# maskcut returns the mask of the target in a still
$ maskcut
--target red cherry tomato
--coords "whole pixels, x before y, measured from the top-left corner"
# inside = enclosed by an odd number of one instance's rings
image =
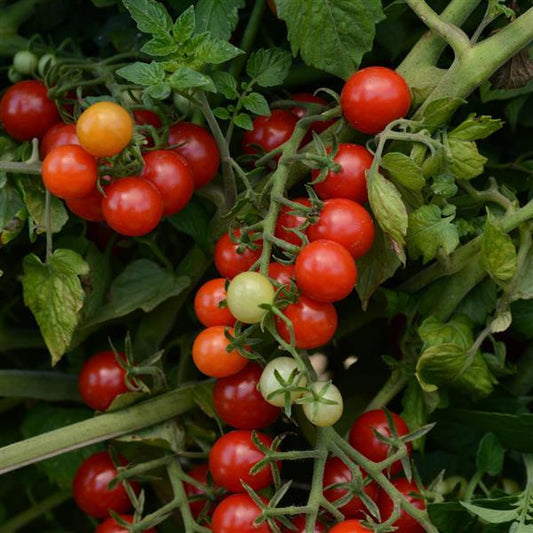
[[[335,123],[334,118],[333,120],[323,121],[317,121],[310,124],[306,136],[303,141],[303,145],[312,140],[312,133],[315,132],[319,134]],[[318,104],[326,107],[330,104],[326,100],[311,93],[300,93],[292,95],[291,99],[295,101],[301,101],[299,102]],[[301,107],[294,107],[289,110],[298,118],[298,120],[304,117],[308,111],[308,109]],[[321,111],[316,112],[320,113]]]
[[[339,457],[333,457],[327,460],[324,473],[323,482],[324,487],[342,483],[347,484],[351,483],[353,478],[349,468]],[[338,509],[347,517],[352,518],[364,518],[367,512],[367,508],[359,496],[354,495],[348,502]],[[331,488],[324,491],[324,496],[328,501],[333,502],[343,497],[348,493],[348,488]],[[364,491],[371,500],[377,501],[379,490],[378,486],[373,481],[365,486]]]
[[[75,124],[66,124],[61,122],[55,124],[46,131],[40,143],[40,156],[42,160],[52,149],[65,145],[80,145],[76,132],[76,128]]]
[[[269,277],[280,285],[290,286],[291,280],[295,282],[295,269],[294,265],[287,265],[276,262],[272,262],[269,264],[268,273]]]
[[[212,529],[213,533],[271,533],[272,530],[265,521],[259,525],[254,524],[255,520],[260,516],[261,510],[248,494],[232,494],[226,498],[217,506],[213,515],[212,524]],[[267,500],[261,496],[261,500],[266,504]]]
[[[248,271],[261,256],[262,248],[262,241],[254,241],[260,247],[255,250],[248,248],[242,253],[238,253],[238,245],[232,242],[228,231],[219,238],[215,247],[214,254],[214,260],[215,266],[220,275],[231,279],[241,272]],[[240,230],[235,230],[234,235],[238,238],[241,234]]]
[[[104,198],[96,186],[87,196],[80,198],[66,200],[66,203],[71,212],[83,219],[93,222],[100,222],[104,220],[102,209],[102,202]]]
[[[196,519],[206,506],[210,508],[211,502],[204,495],[204,491],[198,487],[190,483],[184,482],[184,488],[189,501],[189,506],[192,514]],[[208,474],[209,472],[207,463],[203,463],[193,468],[187,472],[188,475],[197,481],[207,486],[208,484]]]
[[[162,128],[162,122],[159,116],[154,112],[150,110],[144,109],[132,110],[133,119],[136,125],[142,127],[138,128],[145,138],[145,145],[148,149],[154,146],[154,141],[151,135],[149,128],[144,128],[141,126],[152,126],[156,128]]]
[[[390,446],[384,442],[379,440],[375,435],[374,430],[386,437],[390,437],[392,433],[388,423],[386,415],[383,410],[374,410],[364,413],[353,422],[349,436],[349,441],[352,447],[368,458],[375,462],[380,462],[386,459],[389,454]],[[403,419],[395,413],[391,413],[392,418],[397,435],[401,437],[409,433],[409,428]],[[390,466],[390,475],[398,474],[402,469],[401,462],[397,461]],[[407,448],[410,453],[411,450],[411,443],[407,443]]]
[[[297,257],[295,265],[296,281],[303,294],[317,301],[324,302],[334,302],[345,298],[354,288],[357,278],[357,271],[354,259],[344,247],[336,242],[327,240],[317,240],[304,247]]]
[[[98,177],[98,171],[96,159],[80,146],[76,145],[64,145],[53,149],[45,158],[42,168],[42,175],[44,184],[49,191],[56,196],[63,199],[73,199],[86,197],[94,190]]]
[[[330,529],[329,533],[367,533],[367,532],[371,533],[371,530],[363,526],[359,520],[355,520],[346,520],[337,524],[331,529]]]
[[[188,203],[194,191],[194,182],[189,164],[181,155],[169,150],[157,150],[144,154],[144,166],[141,177],[151,182],[160,191],[163,204],[163,216],[170,216],[182,210]]]
[[[267,153],[284,144],[292,135],[298,119],[289,111],[278,109],[273,109],[270,116],[257,116],[253,122],[253,130],[244,132],[242,144],[242,149],[245,154],[258,154],[257,150],[253,145],[259,145],[265,153]]]
[[[105,411],[119,394],[128,392],[128,388],[125,383],[126,372],[119,363],[113,351],[104,351],[91,356],[83,365],[78,377],[78,387],[81,395],[87,405],[93,409],[100,411]],[[120,358],[125,362],[125,354],[119,353]]]
[[[218,171],[220,164],[220,153],[216,142],[210,132],[200,126],[191,123],[181,122],[170,127],[168,141],[169,146],[174,145],[180,145],[173,149],[187,160],[191,167],[196,189],[203,187],[215,177]]]
[[[128,533],[128,530],[125,529],[116,522],[114,518],[109,518],[101,523],[95,531],[95,533]],[[124,520],[129,523],[133,523],[133,516],[129,515],[122,514],[118,515]],[[149,528],[144,530],[143,529],[144,533],[156,533],[156,528]]]
[[[14,84],[4,94],[0,102],[0,117],[4,130],[12,137],[20,141],[27,141],[35,137],[41,138],[50,127],[60,120],[59,112],[54,101],[48,98],[46,86],[42,82],[34,80],[25,80]]]
[[[299,229],[307,220],[306,216],[295,214],[291,214],[295,210],[288,206],[283,206],[280,211],[280,213],[275,226],[275,237],[282,239],[292,244],[299,246],[303,244],[302,239],[290,229]],[[311,201],[307,198],[298,198],[292,201],[306,207],[311,207]],[[307,229],[303,229],[303,233],[306,234]]]
[[[374,222],[368,212],[359,204],[351,200],[340,198],[325,200],[317,223],[308,227],[307,232],[308,237],[311,242],[321,239],[332,240],[344,246],[356,260],[368,253],[372,246],[375,234]]]
[[[116,180],[106,188],[106,196],[102,203],[103,217],[110,227],[120,234],[128,236],[142,236],[155,229],[161,219],[163,211],[163,201],[157,188],[150,182],[140,177],[132,176]]]
[[[348,123],[358,131],[369,134],[375,134],[381,132],[391,121],[404,117],[409,110],[411,103],[411,96],[409,88],[403,77],[391,69],[377,66],[363,69],[352,75],[344,85],[341,95],[341,108]]]
[[[328,303],[317,302],[301,294],[297,302],[288,306],[283,312],[292,323],[294,334],[296,348],[309,349],[317,348],[326,344],[331,340],[336,330],[338,321],[336,309],[332,304]],[[290,331],[285,322],[276,316],[276,328],[281,337],[287,342],[290,342]]]
[[[395,487],[407,500],[413,506],[421,510],[426,508],[425,502],[420,495],[420,492],[415,483],[411,482],[404,478],[400,478],[392,481],[392,483]],[[391,525],[396,527],[398,532],[407,533],[423,533],[425,530],[420,524],[403,509],[401,509],[399,518]],[[391,515],[394,509],[394,504],[388,494],[381,490],[379,495],[378,504],[381,517],[383,521],[387,520]]]
[[[86,513],[97,518],[104,518],[108,516],[110,509],[119,514],[127,512],[133,507],[122,483],[117,485],[112,489],[108,489],[108,484],[116,477],[118,473],[108,452],[98,452],[84,460],[78,469],[73,482],[73,497],[79,508]],[[138,495],[139,491],[139,485],[134,482],[129,483]],[[121,465],[128,464],[123,458],[119,458]]]
[[[280,409],[266,402],[257,387],[263,370],[259,364],[250,362],[242,371],[225,378],[221,378],[216,381],[213,393],[214,407],[221,419],[227,424],[238,429],[259,429],[269,425],[280,415]]]
[[[227,306],[221,307],[218,305],[226,299],[226,278],[215,278],[204,283],[197,292],[194,301],[194,308],[197,318],[205,327],[216,326],[233,326],[236,321]]]
[[[286,528],[283,529],[283,533],[306,533],[306,519],[305,515],[299,515],[292,519],[291,522],[296,529],[292,529]],[[327,530],[326,526],[320,522],[316,521],[313,533],[325,533]]]
[[[273,482],[272,471],[268,465],[255,474],[251,475],[250,470],[255,464],[265,457],[264,453],[256,446],[252,439],[252,431],[244,430],[234,430],[220,437],[213,446],[209,455],[209,469],[215,483],[231,492],[245,492],[241,480],[248,484],[252,489],[257,491],[267,487]],[[255,432],[260,441],[269,448],[272,443],[272,438],[265,434],[259,432]]]
[[[332,198],[345,198],[350,199],[359,203],[365,203],[368,199],[365,171],[371,168],[373,160],[372,154],[364,147],[354,144],[345,143],[339,145],[339,149],[334,158],[335,162],[342,166],[339,172],[329,171],[324,180],[318,183],[313,186],[318,196],[324,200]],[[313,180],[317,178],[319,174],[319,170],[313,170],[311,174]]]

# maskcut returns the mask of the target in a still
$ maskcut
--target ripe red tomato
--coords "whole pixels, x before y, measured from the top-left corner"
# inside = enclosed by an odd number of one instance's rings
[[[81,198],[71,199],[66,200],[66,203],[71,212],[83,219],[93,222],[100,222],[104,220],[102,209],[102,202],[104,198],[96,186],[88,195]]]
[[[189,506],[193,517],[197,518],[206,506],[210,507],[212,502],[204,496],[204,491],[198,487],[189,483],[185,482],[183,485],[187,496],[189,500]],[[187,472],[188,475],[197,481],[207,486],[208,484],[208,474],[209,472],[207,463],[203,463],[193,468]]]
[[[390,446],[384,442],[380,441],[375,435],[374,430],[386,437],[390,437],[392,433],[388,423],[386,415],[383,410],[374,410],[364,413],[353,422],[349,436],[349,441],[352,447],[371,460],[375,462],[380,462],[388,458]],[[409,433],[409,428],[403,419],[395,413],[391,413],[392,419],[398,436],[403,436]],[[390,466],[390,475],[398,474],[402,469],[401,462],[397,461]],[[411,443],[407,443],[407,448],[410,453],[411,450]]]
[[[357,259],[368,253],[372,246],[375,234],[374,222],[368,212],[359,203],[343,198],[336,198],[325,201],[317,223],[308,227],[307,234],[310,241],[325,239],[334,241],[342,245]]]
[[[194,191],[194,182],[190,167],[186,160],[174,151],[166,150],[158,150],[147,153],[143,156],[144,160],[144,166],[141,177],[151,182],[160,191],[163,204],[163,216],[170,216],[182,210],[188,203]]]
[[[283,313],[292,323],[294,334],[296,347],[303,349],[311,349],[320,347],[329,342],[332,338],[336,330],[338,321],[336,309],[332,304],[328,303],[317,302],[301,294],[298,301],[286,307]],[[276,328],[281,337],[287,342],[290,342],[290,333],[289,329],[284,321],[276,316]]]
[[[103,217],[110,227],[120,234],[128,236],[142,236],[155,229],[161,219],[163,211],[163,201],[157,188],[150,182],[138,176],[131,176],[116,180],[106,188],[106,196],[102,203]]]
[[[294,265],[287,265],[276,262],[272,262],[269,264],[268,273],[269,277],[280,285],[290,286],[291,280],[295,282],[295,269]]]
[[[44,184],[49,191],[56,196],[63,199],[73,199],[86,197],[92,192],[96,185],[98,177],[98,171],[96,159],[80,146],[74,145],[64,145],[56,148],[49,153],[45,158],[42,168],[42,176]]]
[[[144,109],[138,109],[132,111],[134,121],[137,126],[141,126],[139,129],[145,138],[145,142],[144,147],[150,148],[154,146],[154,141],[148,128],[141,127],[147,125],[157,128],[162,128],[162,122],[159,116],[154,112],[150,110]]]
[[[212,524],[212,533],[271,533],[272,530],[265,521],[259,525],[254,524],[255,520],[260,516],[261,510],[248,494],[232,494],[224,499],[216,508],[213,515]],[[261,496],[261,500],[266,504],[267,500]]]
[[[303,294],[319,302],[334,302],[345,298],[354,288],[357,278],[357,271],[354,259],[344,247],[336,242],[328,240],[317,240],[304,247],[297,257],[295,265],[296,281]]]
[[[319,134],[335,123],[334,119],[326,121],[317,121],[310,124],[307,134],[302,142],[305,144],[312,140],[312,133],[315,132]],[[292,95],[291,99],[299,102],[319,104],[326,107],[330,104],[324,99],[311,93],[300,93]],[[308,109],[301,107],[294,107],[289,110],[298,118],[298,120],[304,117],[308,111]]]
[[[290,213],[294,211],[290,206],[283,206],[280,211],[280,213],[275,226],[275,236],[297,246],[301,246],[303,243],[302,239],[290,229],[299,229],[307,220],[306,216]],[[311,207],[311,202],[309,198],[298,198],[292,201],[307,207]],[[305,235],[307,230],[306,229],[302,231]]]
[[[226,278],[215,278],[204,283],[199,289],[196,294],[194,302],[194,308],[197,318],[205,327],[216,326],[233,326],[236,321],[227,306],[221,307],[218,305],[226,299]]]
[[[248,364],[248,359],[239,354],[238,350],[227,351],[227,347],[230,343],[224,333],[226,328],[223,326],[213,326],[205,329],[197,336],[193,344],[192,353],[193,359],[195,364],[200,371],[208,376],[217,378],[226,377],[235,374],[244,368]],[[230,334],[234,335],[234,328],[228,328]]]
[[[371,530],[363,526],[359,520],[355,520],[346,520],[335,525],[329,532],[330,533],[371,533]]]
[[[14,84],[5,92],[0,102],[0,117],[4,130],[12,137],[20,141],[27,141],[35,137],[41,138],[50,127],[60,120],[59,112],[54,101],[48,98],[47,89],[42,82],[34,80],[25,80]]]
[[[125,529],[116,522],[115,519],[110,517],[99,525],[95,532],[96,533],[128,533],[128,530]],[[124,520],[129,523],[133,523],[133,516],[129,515],[122,514],[118,515]],[[143,529],[144,533],[156,533],[156,528],[149,528],[144,530]]]
[[[257,116],[253,122],[253,130],[244,132],[242,143],[242,149],[245,154],[256,154],[260,152],[253,145],[258,145],[266,154],[285,143],[292,135],[298,119],[290,111],[279,109],[273,109],[270,116]]]
[[[244,369],[237,373],[228,377],[218,379],[215,384],[213,395],[214,407],[221,419],[227,424],[238,429],[260,429],[269,425],[280,415],[280,409],[266,402],[257,387],[263,370],[260,365],[251,361]]]
[[[306,515],[299,515],[292,519],[291,522],[296,529],[291,529],[287,528],[287,527],[283,529],[283,533],[306,533]],[[316,521],[313,533],[325,533],[327,530],[326,526],[320,522]]]
[[[215,266],[220,275],[231,279],[241,272],[248,271],[261,256],[262,248],[262,241],[255,241],[259,248],[255,250],[248,248],[242,253],[237,253],[238,245],[232,242],[228,231],[219,238],[215,247],[214,254],[214,260]],[[235,230],[234,235],[238,237],[242,234],[240,230]]]
[[[40,156],[42,160],[52,149],[65,145],[80,145],[76,132],[76,128],[75,124],[67,124],[60,122],[50,127],[43,136],[40,145]]]
[[[97,518],[106,518],[109,514],[109,510],[119,513],[126,513],[133,507],[122,483],[117,485],[112,489],[108,489],[108,484],[116,477],[118,473],[108,452],[104,451],[94,454],[83,461],[76,473],[73,483],[73,497],[79,508],[86,513]],[[130,482],[134,491],[138,494],[139,490],[138,483]],[[123,458],[119,458],[121,465],[128,464]]]
[[[203,187],[213,179],[217,174],[220,164],[220,152],[217,144],[211,133],[204,128],[192,123],[182,122],[172,125],[169,131],[168,142],[169,146],[174,145],[180,145],[172,149],[187,160],[191,167],[196,189]]]
[[[381,132],[391,121],[404,117],[409,110],[411,103],[411,96],[409,88],[402,76],[388,68],[376,66],[365,68],[352,75],[344,85],[341,95],[341,107],[344,115],[349,124],[357,130],[369,134],[375,134]]]
[[[365,147],[354,144],[344,143],[339,145],[339,149],[334,158],[335,162],[342,166],[339,172],[329,171],[324,180],[314,185],[314,189],[319,197],[324,200],[332,198],[345,198],[350,199],[359,203],[365,203],[368,199],[365,171],[371,168],[373,160],[373,156]],[[317,178],[319,174],[319,170],[313,170],[311,174],[313,180]]]
[[[240,480],[248,484],[252,489],[257,491],[267,487],[273,482],[272,470],[268,465],[252,476],[249,471],[255,464],[265,457],[264,453],[258,449],[252,439],[252,431],[246,430],[234,430],[220,437],[214,444],[209,455],[209,469],[215,483],[231,492],[246,492]],[[272,443],[272,438],[264,433],[256,432],[257,437],[265,446],[270,447]]]
[[[351,483],[353,478],[352,473],[347,465],[339,457],[332,457],[327,460],[324,473],[323,482],[324,487],[342,483],[347,484]],[[347,518],[364,518],[367,512],[367,508],[359,496],[354,495],[346,504],[338,508]],[[343,497],[348,493],[348,488],[331,488],[324,491],[324,496],[328,501],[333,502]],[[365,486],[364,491],[371,500],[377,501],[379,490],[378,486],[373,481]]]
[[[420,491],[414,482],[410,482],[404,478],[400,478],[392,481],[392,483],[401,493],[411,505],[421,510],[426,508],[425,502],[420,495]],[[405,510],[401,509],[399,518],[391,525],[396,527],[398,532],[407,533],[423,533],[424,529],[415,519],[408,514]],[[394,509],[394,503],[385,491],[381,490],[379,495],[378,504],[381,517],[383,521],[387,520],[391,515]]]

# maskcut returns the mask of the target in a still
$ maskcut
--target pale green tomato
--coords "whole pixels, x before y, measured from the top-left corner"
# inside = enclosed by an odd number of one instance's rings
[[[49,69],[53,67],[57,63],[57,59],[53,54],[47,53],[42,56],[39,60],[37,69],[40,76],[45,76]]]
[[[291,403],[303,395],[304,390],[293,390],[299,388],[304,388],[307,384],[307,378],[299,369],[297,362],[292,357],[278,357],[267,364],[262,373],[259,383],[259,390],[266,401],[272,405],[279,407],[284,407],[285,403],[285,393],[283,389],[293,389],[288,392]]]
[[[232,315],[238,320],[247,324],[253,324],[261,321],[268,311],[259,307],[262,304],[272,304],[274,300],[275,292],[273,285],[268,278],[257,272],[244,272],[237,275],[230,283],[227,290],[227,305]]]
[[[434,492],[444,496],[452,493],[457,491],[457,498],[461,499],[464,497],[467,486],[467,481],[464,477],[455,475],[443,479],[438,482],[434,487]]]
[[[305,395],[303,399],[310,397],[319,396],[321,400],[317,399],[310,402],[302,404],[304,413],[310,422],[317,426],[322,427],[331,426],[339,420],[343,412],[343,398],[338,388],[330,382],[315,382],[309,385],[310,391]]]
[[[28,75],[33,73],[36,68],[38,63],[38,59],[36,55],[32,52],[27,50],[21,50],[16,53],[13,58],[13,68],[21,74]]]

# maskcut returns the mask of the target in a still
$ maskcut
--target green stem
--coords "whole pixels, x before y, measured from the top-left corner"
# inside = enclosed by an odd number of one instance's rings
[[[0,161],[0,171],[11,173],[33,175],[41,175],[42,171],[42,164],[39,162],[30,163],[24,162],[14,162]]]
[[[474,475],[470,480],[465,491],[464,501],[469,502],[472,498],[475,490],[481,481],[483,477],[483,472],[477,471]]]
[[[407,383],[407,377],[399,371],[393,371],[385,383],[364,410],[367,411],[378,409],[382,409],[388,405],[388,404],[404,388]]]
[[[0,370],[0,397],[19,398],[25,398],[48,401],[81,401],[77,384],[77,376],[63,373],[47,371]]]
[[[45,195],[45,218],[46,240],[46,263],[48,263],[53,253],[52,229],[51,222],[51,193],[47,188]]]

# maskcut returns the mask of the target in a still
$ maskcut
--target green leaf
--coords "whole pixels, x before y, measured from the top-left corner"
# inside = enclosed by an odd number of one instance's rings
[[[244,52],[227,41],[215,39],[206,39],[195,51],[196,61],[203,62],[207,64],[220,64],[230,60]]]
[[[214,382],[212,386],[206,387],[195,387],[193,391],[193,398],[196,405],[209,417],[214,419],[218,419],[216,411],[214,407],[213,398],[213,394]]]
[[[200,0],[196,6],[196,11],[197,31],[208,31],[215,37],[225,40],[229,40],[233,31],[236,27],[238,22],[238,10],[245,6],[244,0]]]
[[[229,120],[231,117],[231,115],[227,109],[223,107],[218,107],[214,109],[213,110],[213,114],[218,118],[222,120]]]
[[[454,343],[465,351],[470,348],[473,342],[473,336],[471,322],[465,317],[461,316],[457,316],[447,322],[443,322],[435,317],[429,317],[422,322],[418,329],[418,333],[424,344],[424,347],[435,346],[447,343]]]
[[[145,54],[156,57],[165,57],[175,53],[179,50],[179,46],[173,39],[170,35],[162,34],[164,35],[158,35],[147,42],[142,46],[141,51]]]
[[[215,84],[217,91],[223,95],[228,99],[235,99],[238,97],[237,82],[234,76],[227,72],[220,71],[216,71],[212,74],[212,78]]]
[[[116,73],[130,82],[144,86],[149,86],[157,84],[165,80],[165,72],[161,65],[155,62],[149,63],[135,62],[117,70]]]
[[[476,144],[474,142],[464,141],[457,139],[449,138],[449,147],[453,159],[449,170],[454,174],[457,179],[464,180],[469,180],[482,174],[484,170],[484,166],[488,159],[479,154]]]
[[[250,131],[253,130],[253,122],[250,116],[244,113],[239,113],[233,120],[234,124],[242,128]]]
[[[143,92],[143,100],[147,97],[157,101],[166,99],[171,93],[171,88],[169,84],[165,82],[160,83],[146,87],[146,88]]]
[[[375,34],[375,25],[384,18],[380,0],[277,0],[278,17],[286,22],[288,30],[288,37],[294,56],[299,52],[305,63],[345,79],[352,75],[358,68],[364,54],[371,50]]]
[[[20,232],[23,228],[28,215],[20,193],[17,188],[6,180],[0,189],[0,242],[3,246],[14,239]]]
[[[450,174],[441,174],[434,177],[431,187],[432,192],[436,195],[441,196],[444,198],[449,198],[454,197],[458,190],[458,186],[456,184],[454,176]]]
[[[209,244],[208,240],[209,230],[210,216],[208,212],[200,201],[193,197],[189,202],[187,206],[178,213],[168,217],[168,221],[179,231],[191,237],[194,241],[200,245],[203,250],[209,250]]]
[[[194,7],[190,6],[178,17],[173,26],[172,31],[174,39],[176,43],[184,43],[190,39],[195,31],[196,23],[196,16]]]
[[[382,158],[381,167],[389,171],[390,176],[392,180],[405,187],[412,190],[421,190],[425,184],[425,180],[423,175],[422,168],[406,155],[398,152],[389,152]]]
[[[492,321],[490,325],[490,329],[491,333],[498,333],[506,331],[511,325],[512,321],[512,315],[510,311],[505,311],[498,314]]]
[[[492,476],[496,476],[500,474],[503,468],[504,450],[496,436],[492,433],[487,433],[481,440],[478,447],[476,455],[476,466],[478,471],[488,474]]]
[[[447,125],[450,118],[461,104],[467,103],[465,99],[455,98],[442,98],[433,101],[424,109],[422,121],[426,127],[434,129]]]
[[[522,270],[522,273],[518,281],[517,285],[513,294],[514,299],[533,299],[533,248],[530,248]]]
[[[210,77],[187,67],[180,67],[168,78],[168,82],[172,89],[179,91],[192,88],[204,87],[209,90],[215,90],[214,84]]]
[[[270,116],[270,107],[267,101],[264,96],[256,92],[253,92],[243,97],[241,101],[244,107],[249,111],[257,115],[262,116]]]
[[[407,242],[410,256],[414,258],[422,256],[424,264],[436,257],[440,250],[449,255],[459,244],[459,237],[457,229],[451,222],[455,216],[450,216],[442,218],[440,208],[435,205],[425,205],[415,211],[409,215],[409,224],[407,236]]]
[[[533,339],[533,301],[529,300],[517,300],[511,304],[512,319],[513,331],[517,332],[528,340]]]
[[[465,141],[474,141],[486,138],[498,130],[503,126],[503,122],[499,119],[494,119],[489,116],[474,117],[469,118],[456,128],[450,132],[449,137]]]
[[[283,83],[289,72],[291,61],[290,53],[280,48],[272,48],[268,49],[260,49],[251,54],[246,66],[246,72],[256,83],[263,87],[270,87],[280,85]]]
[[[145,33],[150,33],[154,35],[161,35],[168,34],[172,28],[172,20],[166,8],[160,3],[154,0],[122,0],[123,4],[130,13],[132,17],[135,21],[139,30]]]
[[[86,320],[94,315],[104,302],[106,292],[108,288],[111,278],[111,267],[108,257],[100,252],[96,246],[91,243],[87,252],[85,259],[89,266],[89,274],[83,278],[84,285],[86,289],[86,295],[82,311],[83,319]]]
[[[498,298],[498,286],[490,277],[486,277],[483,281],[474,287],[460,303],[456,309],[457,314],[466,316],[476,325],[485,325],[487,321],[488,316],[494,312]]]
[[[52,365],[56,364],[67,350],[79,320],[84,297],[84,293],[78,276],[89,273],[89,267],[82,257],[70,250],[58,248],[44,265],[35,254],[30,254],[25,257],[23,263],[24,272],[22,279],[24,302],[30,309],[35,317],[52,358]]]
[[[469,511],[485,521],[493,524],[504,523],[518,519],[520,514],[520,509],[518,508],[510,510],[490,509],[465,502],[458,502]]]
[[[517,267],[517,252],[511,238],[497,227],[489,214],[485,223],[483,237],[481,254],[484,265],[490,275],[495,281],[500,282],[509,281],[515,274]]]
[[[429,503],[428,508],[429,516],[433,525],[438,528],[439,533],[467,533],[475,520],[458,502],[450,501],[451,502]]]

